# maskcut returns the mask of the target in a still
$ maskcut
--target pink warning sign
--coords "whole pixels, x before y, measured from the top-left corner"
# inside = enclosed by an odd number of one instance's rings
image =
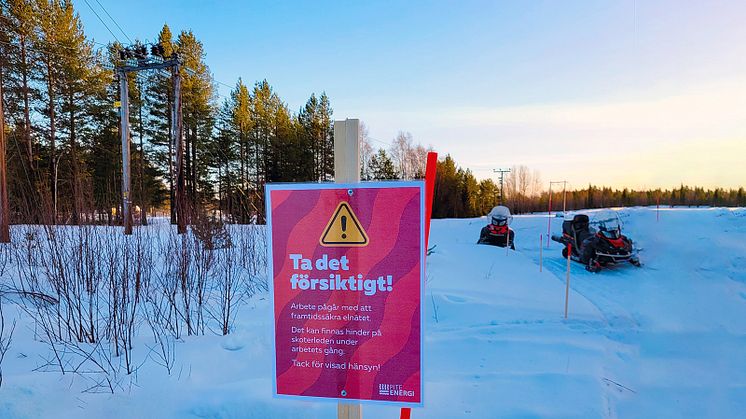
[[[424,280],[424,184],[420,182],[379,182],[356,184],[287,184],[267,186],[267,209],[271,252],[270,275],[274,309],[275,395],[391,402],[399,404],[422,404],[422,296]]]

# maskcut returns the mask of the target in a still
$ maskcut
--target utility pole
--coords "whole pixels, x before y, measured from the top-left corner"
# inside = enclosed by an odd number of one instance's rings
[[[561,181],[550,181],[550,192],[551,190],[552,184],[563,184],[563,190],[562,188],[563,194],[563,215],[566,211],[566,202],[567,190],[566,185],[567,187],[567,183],[566,179]]]
[[[549,246],[551,234],[552,196],[552,185],[562,183],[563,185],[563,217],[566,210],[566,185],[567,181],[563,180],[564,181],[550,181],[549,184],[548,210],[548,220],[547,243],[547,249]]]
[[[144,155],[143,132],[143,119],[142,112],[143,106],[142,83],[138,83],[138,122],[139,128],[138,132],[139,138],[140,157],[138,162],[139,192],[140,214],[140,224],[147,227],[147,207],[144,192]]]
[[[174,90],[174,97],[172,113],[173,128],[172,131],[172,149],[176,151],[174,168],[176,176],[175,199],[177,222],[177,230],[178,234],[182,234],[186,233],[185,177],[183,156],[184,152],[182,109],[181,81],[180,72],[180,65],[177,63],[172,69],[172,75]]]
[[[6,156],[5,130],[3,100],[3,89],[2,85],[3,75],[3,71],[2,64],[0,64],[0,243],[10,243],[9,218],[10,218],[9,209],[7,183]]]
[[[172,116],[172,125],[171,136],[172,150],[176,150],[176,156],[170,156],[170,160],[175,160],[176,192],[175,201],[177,221],[177,230],[179,234],[185,233],[187,220],[184,188],[183,153],[181,82],[180,73],[181,60],[176,53],[164,58],[164,49],[161,44],[152,45],[149,58],[147,48],[143,45],[137,45],[118,51],[121,62],[116,71],[120,78],[121,106],[121,124],[120,131],[122,138],[123,168],[123,195],[124,235],[132,234],[130,159],[129,120],[127,74],[147,70],[171,69],[172,75],[172,80],[174,84],[174,96],[173,107],[170,111]]]
[[[499,203],[502,205],[504,202],[504,175],[511,172],[511,169],[493,169],[494,174],[495,173],[499,173],[500,190],[500,194]]]
[[[122,179],[123,183],[122,187],[123,201],[123,217],[124,235],[132,235],[131,193],[130,192],[131,183],[130,172],[130,150],[129,127],[129,111],[127,73],[119,69],[118,74],[120,85],[120,129],[122,148]]]

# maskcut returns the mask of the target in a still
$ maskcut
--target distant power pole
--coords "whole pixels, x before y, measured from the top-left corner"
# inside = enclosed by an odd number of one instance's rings
[[[567,180],[561,181],[549,181],[548,204],[548,221],[547,244],[547,249],[549,246],[551,233],[552,195],[552,185],[562,183],[563,185],[563,217],[566,212],[566,188]]]
[[[566,201],[567,191],[566,187],[567,183],[566,179],[561,181],[550,181],[550,193],[551,195],[552,185],[555,184],[563,184],[563,215],[566,211]]]
[[[500,190],[500,194],[499,203],[502,205],[504,202],[504,175],[511,172],[511,169],[493,169],[494,174],[495,173],[499,173]]]
[[[120,79],[121,132],[123,165],[122,187],[123,199],[123,211],[124,235],[132,235],[132,216],[130,161],[129,115],[127,74],[147,70],[170,69],[174,88],[174,98],[173,107],[170,111],[172,115],[172,150],[176,150],[176,156],[170,156],[175,162],[175,202],[177,221],[177,230],[179,234],[186,233],[186,214],[183,160],[182,112],[180,67],[182,62],[176,53],[164,58],[164,49],[161,44],[151,45],[149,58],[147,48],[143,45],[137,45],[119,50],[119,57],[122,63],[116,69]]]
[[[7,182],[6,159],[5,151],[6,153],[4,116],[3,99],[2,78],[3,74],[2,67],[0,64],[0,243],[10,243],[9,219],[10,217],[9,211]]]

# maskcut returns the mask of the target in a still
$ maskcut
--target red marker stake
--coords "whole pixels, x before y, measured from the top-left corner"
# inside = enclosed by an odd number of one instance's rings
[[[428,247],[430,225],[434,195],[434,190],[437,167],[437,152],[428,152],[425,176],[425,211],[426,215],[425,226],[425,234],[426,250]]]
[[[427,253],[429,246],[429,237],[434,191],[435,180],[437,168],[437,152],[428,152],[425,176],[425,212],[426,216],[425,225],[425,252]],[[400,414],[400,419],[411,419],[411,408],[406,407],[401,409]]]
[[[506,255],[507,257],[510,248],[509,244],[511,243],[509,242],[510,236],[510,229],[508,226],[508,229],[506,237]]]
[[[551,232],[551,222],[552,198],[551,181],[550,184],[549,190],[548,209],[548,231],[547,243],[546,245],[548,249],[550,243],[549,243]]]
[[[566,320],[568,317],[568,302],[569,298],[570,276],[570,265],[572,250],[572,245],[568,243],[567,263],[566,284],[565,307],[565,311],[564,315]]]

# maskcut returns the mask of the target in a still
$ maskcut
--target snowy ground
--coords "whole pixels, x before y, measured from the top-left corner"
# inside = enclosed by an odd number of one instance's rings
[[[625,266],[593,275],[574,263],[572,267],[569,319],[563,319],[566,263],[556,242],[544,247],[544,271],[539,273],[539,238],[547,229],[547,216],[517,216],[512,224],[517,234],[515,252],[474,244],[484,220],[433,220],[430,245],[438,245],[428,260],[425,343],[425,408],[413,410],[413,418],[575,417],[742,417],[746,409],[746,209],[662,209],[658,223],[654,209],[639,208],[621,210],[626,232],[641,248],[642,268]],[[5,379],[0,392],[0,418],[64,417],[335,418],[336,404],[272,399],[271,390],[270,306],[266,295],[259,295],[243,308],[237,321],[237,332],[226,337],[206,336],[186,338],[176,346],[176,369],[171,373],[146,360],[126,389],[113,395],[84,393],[85,380],[75,375],[33,371],[48,354],[47,346],[33,341],[33,325],[23,319],[14,304],[4,304],[6,317],[20,317],[13,344],[3,365]],[[368,418],[398,418],[397,407],[365,404],[364,415]],[[142,336],[134,354],[144,360],[148,358],[148,336]],[[553,232],[560,230],[560,219],[552,219]]]

